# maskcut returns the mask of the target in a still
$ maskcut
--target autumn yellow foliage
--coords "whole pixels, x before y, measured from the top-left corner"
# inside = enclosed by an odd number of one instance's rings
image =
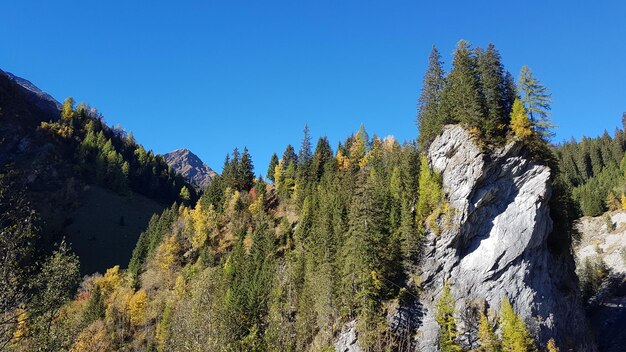
[[[168,237],[157,247],[155,255],[155,259],[158,266],[161,270],[166,271],[171,270],[174,265],[178,260],[180,248],[180,245],[175,234]]]
[[[516,136],[522,139],[527,139],[532,137],[534,131],[532,124],[524,107],[522,103],[519,99],[515,99],[512,109],[511,116],[511,121],[510,125],[511,129]]]
[[[16,310],[17,325],[15,330],[13,334],[12,342],[15,343],[19,342],[23,337],[27,335],[27,327],[26,322],[28,317],[27,312],[24,307],[21,307]]]
[[[102,320],[97,320],[79,334],[69,352],[80,352],[103,351],[107,351],[111,350],[110,337],[107,333],[105,325]]]
[[[115,290],[120,285],[122,278],[120,274],[120,269],[119,265],[114,266],[114,267],[107,269],[104,276],[95,280],[96,285],[98,285],[100,289],[103,293],[107,294]]]
[[[350,165],[350,160],[345,156],[341,150],[339,150],[336,155],[336,161],[339,169],[343,171],[345,171],[349,169]]]
[[[214,233],[217,229],[218,216],[212,204],[206,209],[203,207],[201,202],[198,202],[195,208],[188,213],[192,221],[193,227],[193,233],[190,240],[193,248],[197,249],[202,247],[206,242],[207,238]]]
[[[147,297],[146,291],[142,289],[136,292],[132,297],[129,302],[128,307],[129,318],[132,325],[135,326],[143,325],[146,321]]]

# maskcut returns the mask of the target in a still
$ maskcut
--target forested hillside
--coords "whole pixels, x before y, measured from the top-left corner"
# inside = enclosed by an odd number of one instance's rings
[[[625,156],[626,148],[626,135],[622,129],[616,129],[612,137],[606,130],[602,136],[594,138],[584,138],[580,141],[572,141],[561,144],[556,148],[560,163],[566,183],[572,188],[574,197],[579,204],[584,215],[591,216],[597,216],[608,210],[614,210],[626,207],[626,160]]]
[[[176,203],[151,219],[138,241],[127,270],[121,270],[125,263],[84,279],[72,301],[67,299],[73,290],[63,291],[46,331],[36,330],[35,300],[3,306],[3,314],[8,318],[2,341],[9,350],[117,351],[122,350],[178,351],[187,350],[293,351],[342,349],[337,339],[347,333],[359,335],[357,350],[377,351],[390,350],[405,351],[417,349],[423,251],[426,234],[435,235],[447,230],[456,211],[448,203],[440,174],[432,169],[426,156],[429,146],[446,124],[461,124],[485,153],[511,142],[520,143],[536,163],[556,167],[555,158],[547,142],[550,135],[549,94],[524,66],[517,84],[503,66],[496,47],[474,48],[461,40],[454,55],[451,72],[445,73],[439,52],[433,48],[419,101],[419,140],[401,143],[392,137],[369,136],[364,126],[333,148],[325,136],[314,143],[307,127],[298,150],[288,145],[281,157],[273,154],[266,179],[255,175],[249,150],[235,150],[226,157],[222,174],[216,176],[196,203],[193,192],[166,170],[163,160],[146,151],[120,129],[109,129],[87,105],[75,106],[67,99],[59,122],[43,123],[38,133],[75,148],[76,171],[91,181],[122,193],[132,190]],[[442,351],[508,351],[555,350],[555,340],[536,340],[524,319],[520,318],[504,293],[501,306],[476,311],[473,319],[461,321],[449,285],[437,298],[438,348]],[[553,177],[554,201],[564,203],[552,209],[555,235],[550,237],[552,251],[569,254],[573,214],[566,187],[558,186],[558,176]],[[389,318],[405,311],[416,319],[406,322]]]
[[[83,263],[82,272],[91,274],[129,257],[134,245],[119,246],[114,254],[105,249],[108,242],[135,242],[151,215],[183,197],[190,202],[196,198],[194,189],[168,167],[163,158],[145,149],[119,127],[113,128],[107,126],[102,117],[96,110],[83,103],[76,105],[70,97],[62,104],[57,103],[29,82],[4,72],[0,72],[0,106],[2,123],[0,127],[0,158],[2,174],[12,173],[12,188],[24,191],[23,196],[38,214],[43,223],[40,229],[41,244],[49,247],[66,238],[81,257]],[[96,212],[101,216],[93,219]]]

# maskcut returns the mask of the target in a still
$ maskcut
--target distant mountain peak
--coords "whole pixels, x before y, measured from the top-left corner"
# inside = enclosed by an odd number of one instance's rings
[[[193,185],[201,189],[205,189],[217,174],[196,155],[186,148],[180,148],[163,155],[168,165],[174,169],[179,174],[186,178]]]

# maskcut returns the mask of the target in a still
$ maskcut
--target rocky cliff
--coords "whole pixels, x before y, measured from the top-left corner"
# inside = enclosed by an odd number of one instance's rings
[[[163,155],[168,165],[173,168],[176,172],[184,177],[193,185],[201,189],[205,189],[217,174],[198,157],[189,150],[187,149],[178,149]]]
[[[436,313],[434,306],[442,290],[444,282],[448,281],[455,300],[461,341],[467,346],[475,345],[476,330],[471,313],[483,305],[495,312],[499,311],[502,299],[506,296],[537,338],[539,345],[543,347],[549,338],[554,338],[562,351],[595,351],[587,332],[586,319],[579,293],[571,251],[552,253],[547,243],[553,227],[548,202],[551,196],[551,171],[549,167],[533,162],[520,142],[510,142],[506,146],[484,153],[462,127],[446,126],[444,131],[430,146],[428,157],[432,167],[441,174],[451,213],[447,223],[440,222],[441,231],[430,231],[427,235],[422,266],[423,292],[421,301],[424,315],[417,333],[421,351],[435,351],[437,343],[438,326],[434,318]]]
[[[620,210],[610,212],[598,217],[585,217],[579,220],[577,226],[582,236],[575,249],[580,278],[589,280],[589,272],[585,272],[587,259],[594,264],[599,260],[606,265],[608,274],[602,281],[600,289],[589,299],[587,309],[592,329],[597,339],[599,350],[609,352],[623,351],[626,344],[626,299],[626,211]]]

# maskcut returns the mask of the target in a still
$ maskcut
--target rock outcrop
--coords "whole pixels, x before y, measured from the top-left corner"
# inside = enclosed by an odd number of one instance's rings
[[[187,149],[178,149],[163,155],[168,165],[173,168],[176,172],[184,177],[193,185],[201,189],[206,189],[212,180],[217,174],[198,157],[189,150]]]
[[[521,142],[513,142],[489,152],[483,152],[474,142],[469,133],[459,126],[446,126],[443,132],[430,146],[428,158],[432,168],[441,174],[444,188],[451,211],[447,220],[440,220],[440,231],[430,231],[427,235],[422,266],[423,318],[417,334],[420,351],[437,351],[438,326],[434,318],[436,313],[435,304],[446,281],[450,284],[452,294],[456,302],[457,320],[461,341],[467,346],[476,347],[476,329],[471,315],[477,306],[485,306],[495,312],[499,311],[502,299],[506,296],[537,338],[537,342],[543,349],[548,339],[554,338],[562,351],[596,351],[589,336],[571,253],[567,250],[553,253],[547,243],[553,227],[548,202],[551,196],[551,171],[549,167],[533,162]]]
[[[575,249],[580,277],[587,275],[584,271],[586,260],[595,263],[601,260],[610,271],[609,275],[604,279],[600,288],[588,301],[587,310],[592,329],[596,337],[599,350],[609,352],[623,351],[626,344],[626,299],[626,211],[620,210],[609,212],[599,217],[585,217],[579,220],[577,225],[581,238]]]

